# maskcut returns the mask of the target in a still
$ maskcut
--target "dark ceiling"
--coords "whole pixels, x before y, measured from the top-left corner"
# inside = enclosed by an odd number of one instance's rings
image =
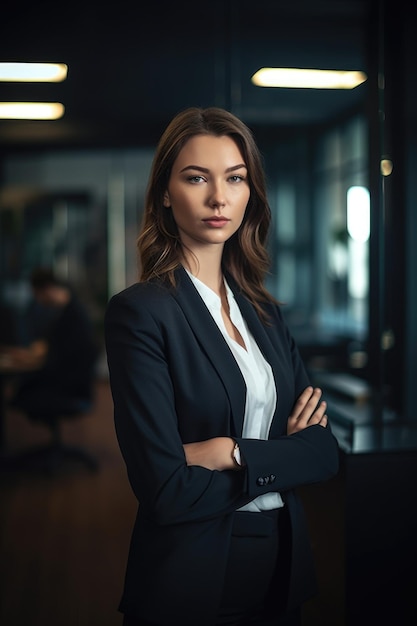
[[[262,66],[320,67],[334,69],[359,69],[367,71],[367,50],[369,10],[370,0],[293,0],[284,2],[269,0],[213,0],[202,3],[187,1],[152,2],[147,5],[119,2],[96,5],[88,2],[59,5],[49,2],[25,4],[10,2],[3,6],[0,27],[0,61],[40,61],[63,62],[70,66],[66,82],[55,84],[0,83],[0,101],[33,100],[62,102],[66,109],[64,117],[54,122],[25,121],[0,121],[0,142],[4,150],[28,148],[69,147],[135,146],[154,143],[169,120],[177,111],[188,106],[222,106],[236,113],[254,129],[292,129],[301,125],[319,125],[346,114],[363,103],[367,83],[350,91],[275,89],[254,87],[250,81],[251,75]]]

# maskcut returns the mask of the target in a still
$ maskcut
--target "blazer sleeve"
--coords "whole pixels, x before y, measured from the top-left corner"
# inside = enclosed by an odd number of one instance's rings
[[[145,298],[132,297],[122,292],[111,299],[107,307],[105,319],[105,338],[111,388],[113,397],[115,426],[119,445],[126,464],[130,483],[145,515],[162,525],[209,519],[232,512],[242,505],[242,495],[244,491],[244,472],[228,471],[211,471],[198,466],[187,467],[184,451],[178,428],[174,390],[166,357],[165,332],[160,323],[160,315],[155,315],[155,307],[166,311],[167,301],[162,300],[152,307],[147,306]]]
[[[304,485],[326,481],[337,474],[339,467],[339,445],[331,430],[330,421],[327,426],[313,425],[291,435],[286,435],[286,422],[296,400],[300,394],[310,383],[296,344],[284,320],[279,305],[274,310],[274,321],[271,339],[277,349],[284,351],[288,368],[292,368],[294,393],[291,404],[284,407],[284,415],[278,406],[278,413],[281,413],[281,423],[285,425],[285,434],[274,432],[272,428],[268,441],[237,438],[246,466],[247,479],[246,488],[250,497],[254,498],[270,491],[283,492]],[[278,392],[278,404],[286,402],[285,393],[279,393],[281,381],[277,380]]]

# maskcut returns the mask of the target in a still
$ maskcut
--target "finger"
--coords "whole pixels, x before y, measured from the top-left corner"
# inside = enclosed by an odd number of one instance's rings
[[[311,397],[313,391],[313,387],[309,386],[302,392],[298,398],[290,415],[290,418],[297,418],[300,414]]]
[[[325,414],[325,412],[327,408],[327,403],[324,401],[322,401],[311,415],[308,420],[308,424],[310,425],[319,423]]]
[[[328,423],[328,416],[325,414],[322,418],[318,424],[321,426],[326,427]]]
[[[311,393],[309,397],[304,405],[301,409],[298,415],[298,419],[308,421],[316,410],[317,410],[322,393],[322,390],[319,388],[314,388]]]

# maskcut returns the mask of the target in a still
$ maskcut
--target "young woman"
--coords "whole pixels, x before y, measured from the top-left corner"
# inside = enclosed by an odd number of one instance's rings
[[[249,129],[232,114],[220,108],[190,108],[178,114],[167,127],[157,148],[148,187],[143,223],[138,241],[141,265],[141,281],[110,299],[106,315],[106,341],[117,436],[139,507],[131,541],[124,591],[120,606],[125,625],[213,626],[223,624],[298,624],[301,604],[315,592],[314,571],[303,512],[293,489],[301,485],[327,480],[338,471],[338,445],[331,432],[320,390],[311,386],[278,304],[262,284],[268,267],[266,244],[270,215],[260,154]]]

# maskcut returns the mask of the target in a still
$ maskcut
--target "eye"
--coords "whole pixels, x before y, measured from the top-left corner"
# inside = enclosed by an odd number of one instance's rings
[[[205,181],[205,179],[203,176],[199,175],[195,175],[187,178],[187,181],[191,183],[192,184],[198,184]]]
[[[233,183],[238,183],[246,180],[246,177],[242,174],[243,175],[237,174],[235,174],[231,176],[230,175],[229,180]]]

